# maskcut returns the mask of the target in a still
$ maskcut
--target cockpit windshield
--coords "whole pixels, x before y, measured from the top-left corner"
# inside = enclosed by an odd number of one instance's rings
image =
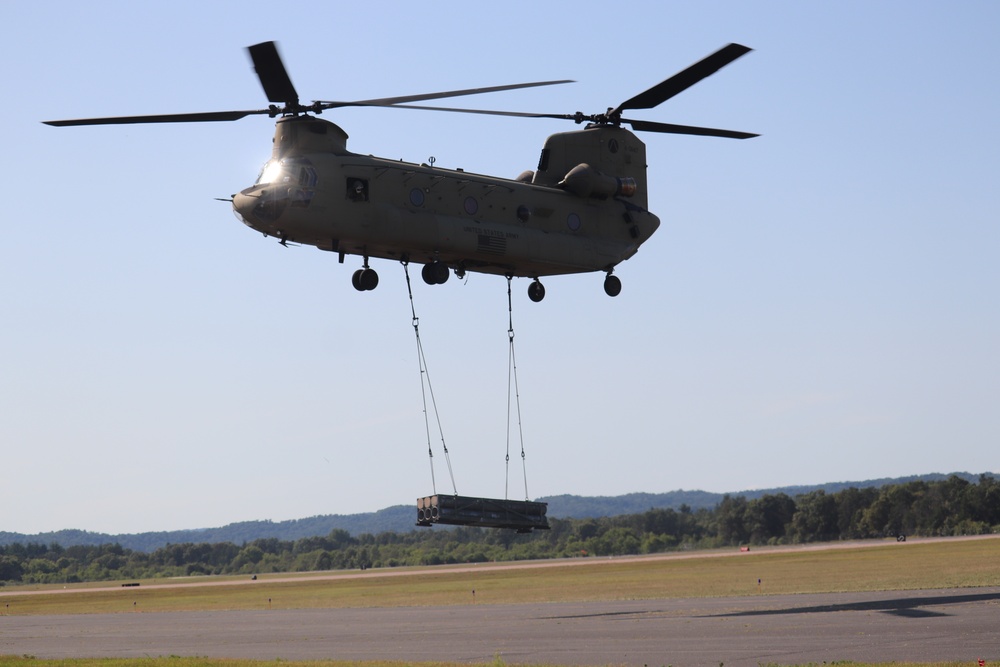
[[[275,182],[281,178],[282,172],[282,162],[279,160],[270,160],[263,165],[255,182],[255,185],[267,184]]]
[[[254,185],[263,185],[275,183],[287,183],[294,184],[304,187],[315,187],[317,179],[316,172],[309,160],[300,159],[270,160],[264,164]]]

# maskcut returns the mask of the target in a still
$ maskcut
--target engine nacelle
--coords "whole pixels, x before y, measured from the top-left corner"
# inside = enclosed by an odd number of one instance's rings
[[[582,198],[592,197],[602,199],[612,196],[632,197],[635,193],[637,188],[636,180],[632,177],[616,177],[605,174],[585,163],[581,163],[570,170],[558,184],[561,187]]]

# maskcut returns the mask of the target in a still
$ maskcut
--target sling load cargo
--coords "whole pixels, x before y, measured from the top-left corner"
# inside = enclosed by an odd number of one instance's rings
[[[450,525],[474,526],[513,529],[520,533],[527,533],[535,529],[549,529],[546,516],[547,503],[539,502],[483,498],[454,495],[434,495],[417,499],[417,526],[430,526],[436,523]]]
[[[546,517],[547,503],[528,501],[526,466],[524,474],[525,501],[459,495],[451,466],[450,457],[441,426],[441,422],[426,363],[419,331],[419,319],[416,315],[407,262],[403,262],[410,302],[412,319],[417,347],[431,477],[434,493],[417,499],[417,526],[430,527],[436,524],[511,529],[524,534],[536,529],[550,529]],[[509,326],[508,330],[509,352],[508,356],[507,473],[505,493],[509,487],[511,392],[514,392],[523,467],[526,460],[521,422],[519,389],[517,379],[512,316],[511,276],[508,276],[508,300]],[[451,495],[437,493],[431,441],[430,415],[426,404],[429,396],[454,491]]]

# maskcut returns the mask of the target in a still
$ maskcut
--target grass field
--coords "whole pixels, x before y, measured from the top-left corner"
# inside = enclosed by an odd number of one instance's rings
[[[205,577],[140,582],[138,587],[123,587],[118,583],[28,587],[0,589],[0,615],[155,612],[159,611],[363,607],[487,604],[551,601],[577,601],[931,589],[1000,586],[1000,536],[978,539],[914,540],[904,543],[889,542],[757,550],[750,552],[706,552],[659,557],[483,564],[460,567],[407,568],[359,572],[260,576],[257,581],[241,578]],[[37,660],[29,656],[0,656],[0,667],[320,667],[398,667],[402,664],[418,664],[422,667],[459,667],[455,663],[319,662],[257,661],[178,657],[130,659]],[[970,662],[919,663],[923,666],[970,666]],[[485,667],[503,667],[499,657]],[[864,667],[864,663],[833,663],[838,665]],[[893,663],[894,667],[906,667],[907,663]]]
[[[247,578],[200,577],[171,580],[142,581],[138,587],[121,587],[121,583],[0,589],[0,614],[68,614],[207,610],[375,607],[637,599],[957,588],[1000,585],[1000,542],[1000,538],[958,539],[835,545],[831,548],[806,547],[739,552],[707,552],[651,558],[581,559],[513,564],[504,563],[451,567],[415,568],[301,575],[262,575],[254,582]]]

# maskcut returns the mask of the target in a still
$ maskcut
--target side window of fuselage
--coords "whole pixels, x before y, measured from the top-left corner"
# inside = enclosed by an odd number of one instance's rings
[[[315,187],[317,182],[316,170],[308,163],[307,163],[299,167],[299,185],[303,187]]]
[[[367,179],[347,177],[346,195],[349,200],[356,202],[367,202],[369,199],[369,185]]]

